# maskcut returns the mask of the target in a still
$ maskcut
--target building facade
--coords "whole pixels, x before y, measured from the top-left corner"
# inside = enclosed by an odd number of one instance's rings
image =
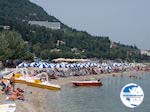
[[[41,21],[29,21],[28,24],[32,25],[43,26],[47,28],[56,29],[60,29],[61,27],[61,26],[60,22],[55,22]]]

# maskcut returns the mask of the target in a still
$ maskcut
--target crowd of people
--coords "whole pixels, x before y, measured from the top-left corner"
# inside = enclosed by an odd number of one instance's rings
[[[47,69],[43,69],[35,70],[30,74],[37,76],[35,75],[39,74],[43,72],[46,72],[48,75],[50,79],[54,79],[60,77],[77,76],[90,75],[94,75],[110,73],[115,73],[129,71],[149,71],[150,69],[150,67],[146,65],[140,64],[122,64],[119,63],[115,64],[104,64],[99,66],[98,64],[94,64],[91,66],[87,66],[84,64],[83,64],[80,66],[72,66],[76,64],[70,64],[70,66],[68,67],[65,66],[53,67]],[[85,66],[82,66],[83,65]]]
[[[24,100],[24,91],[22,89],[18,88],[15,89],[15,74],[13,74],[11,78],[9,79],[11,80],[6,79],[2,77],[0,78],[0,82],[1,90],[2,94],[3,94],[7,95],[6,100],[15,100],[19,99],[20,100]]]

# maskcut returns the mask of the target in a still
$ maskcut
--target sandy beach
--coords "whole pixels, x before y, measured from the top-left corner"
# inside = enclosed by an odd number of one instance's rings
[[[46,93],[47,95],[48,90],[45,90],[37,88],[27,86],[24,84],[16,84],[16,88],[17,87],[21,88],[25,90],[25,101],[21,101],[19,100],[15,101],[16,105],[17,109],[16,107],[16,112],[45,112],[46,105],[42,105],[47,103],[45,101],[45,99]],[[6,102],[5,100],[6,96],[1,94],[0,95],[0,104],[4,104]]]
[[[24,84],[16,84],[16,88],[17,87],[21,88],[25,90],[25,101],[20,101],[18,100],[14,103],[16,103],[17,108],[16,112],[47,112],[47,102],[46,97],[49,91],[50,90],[43,89],[27,86]],[[132,72],[116,73],[105,74],[95,75],[79,76],[74,76],[62,78],[58,78],[57,80],[52,80],[50,81],[51,83],[60,85],[62,87],[63,85],[70,84],[71,86],[71,81],[84,80],[91,78],[103,78],[111,76],[127,76],[137,74],[142,74],[145,72],[141,71],[139,72],[133,71]],[[4,104],[5,102],[5,100],[6,96],[1,94],[0,95],[0,104]],[[50,111],[48,112],[52,112],[54,111]],[[58,91],[53,91],[56,92]],[[51,92],[53,92],[52,90]]]

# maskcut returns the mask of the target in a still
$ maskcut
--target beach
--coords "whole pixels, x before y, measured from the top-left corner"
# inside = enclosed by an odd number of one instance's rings
[[[16,112],[45,112],[45,107],[46,109],[45,105],[42,104],[46,104],[45,101],[46,101],[45,99],[46,93],[47,95],[48,90],[45,90],[37,88],[27,86],[24,84],[16,84],[16,88],[17,87],[21,88],[25,90],[25,101],[23,101],[19,100],[15,101],[16,105]],[[6,102],[5,100],[6,96],[1,94],[0,95],[0,104],[4,104]],[[7,103],[9,103],[8,101]]]
[[[126,76],[133,75],[137,73],[145,73],[142,71],[138,72],[134,71],[131,72],[127,72],[119,73],[109,73],[105,74],[93,75],[77,76],[72,76],[63,78],[59,78],[56,80],[51,80],[51,83],[57,84],[61,86],[65,85],[66,84],[71,84],[71,81],[88,80],[92,78],[98,79],[102,79],[110,76],[115,76],[113,77],[118,76]]]
[[[16,103],[17,112],[47,112],[47,105],[48,107],[47,100],[47,94],[50,92],[58,92],[56,91],[52,91],[44,89],[37,88],[35,87],[27,86],[24,84],[16,84],[16,88],[18,87],[23,89],[24,91],[25,89],[25,101],[22,101],[18,100],[14,103]],[[134,76],[134,74],[141,74],[145,73],[142,71],[136,72],[138,71],[128,71],[130,72],[118,73],[112,73],[96,75],[77,76],[64,77],[64,78],[61,77],[57,79],[54,79],[50,81],[51,83],[60,85],[62,88],[64,85],[68,85],[72,86],[71,81],[84,80],[86,80],[92,78],[97,78],[95,79],[103,78],[101,79],[112,76],[114,77],[119,76]],[[5,100],[6,96],[1,94],[0,95],[0,104],[4,104],[5,102]],[[53,110],[49,111],[48,109],[49,112],[53,112]]]

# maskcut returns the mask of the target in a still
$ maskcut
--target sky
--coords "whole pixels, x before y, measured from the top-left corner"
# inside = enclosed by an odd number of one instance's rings
[[[123,43],[123,44],[134,45],[141,49],[150,50],[150,0],[30,0],[30,1],[35,3],[40,6],[43,7],[46,12],[51,15],[54,16],[62,22],[71,27],[80,30],[86,31],[91,34],[93,35],[100,36],[109,36],[109,38],[113,41]]]

